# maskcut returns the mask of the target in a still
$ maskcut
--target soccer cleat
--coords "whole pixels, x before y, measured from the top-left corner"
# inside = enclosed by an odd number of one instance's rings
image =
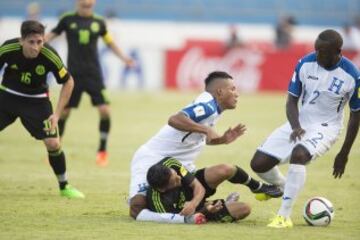
[[[185,223],[190,224],[204,224],[208,221],[207,220],[204,214],[200,213],[195,213],[195,214],[187,216],[186,215],[184,219]]]
[[[283,191],[278,187],[274,185],[270,185],[268,184],[262,183],[259,189],[253,190],[252,191],[254,194],[255,192],[255,198],[260,201],[265,201],[270,199],[271,198],[278,198],[282,196],[283,195]]]
[[[267,226],[267,227],[278,228],[292,228],[293,226],[293,224],[290,218],[286,218],[282,216],[278,215],[276,216],[275,216]]]
[[[81,199],[85,198],[85,195],[81,192],[75,188],[68,184],[67,184],[64,189],[61,189],[60,191],[60,195],[64,197],[70,198],[71,199]]]
[[[272,198],[268,195],[264,193],[257,193],[259,194],[255,194],[255,199],[259,201],[266,201]]]
[[[97,153],[96,164],[99,166],[104,167],[108,165],[108,155],[106,151],[100,151]]]
[[[238,192],[233,192],[231,193],[226,197],[225,202],[228,203],[234,202],[238,202],[240,195]]]

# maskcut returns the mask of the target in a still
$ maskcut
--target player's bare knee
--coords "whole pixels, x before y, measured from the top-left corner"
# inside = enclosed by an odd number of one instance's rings
[[[101,119],[109,119],[110,117],[110,110],[108,106],[109,105],[103,104],[99,106],[98,107],[98,108]]]
[[[50,138],[45,140],[44,140],[46,147],[48,151],[55,151],[61,148],[61,146],[60,142],[58,138]]]
[[[138,215],[142,210],[146,208],[146,200],[145,196],[139,195],[137,195],[130,199],[130,209],[129,214],[132,218],[136,219]]]
[[[307,149],[303,146],[301,145],[297,145],[293,150],[291,156],[291,158],[290,163],[295,164],[299,164],[304,165],[311,160],[311,156]]]
[[[266,154],[259,151],[257,151],[254,155],[250,163],[250,166],[253,171],[257,173],[263,173],[268,171],[278,164],[279,162],[278,160]]]
[[[220,164],[219,167],[219,175],[223,176],[224,178],[228,178],[232,177],[235,173],[236,169],[236,167],[231,165],[225,164]]]
[[[262,173],[267,171],[264,163],[261,159],[255,158],[254,157],[250,163],[250,166],[253,171],[257,173]]]

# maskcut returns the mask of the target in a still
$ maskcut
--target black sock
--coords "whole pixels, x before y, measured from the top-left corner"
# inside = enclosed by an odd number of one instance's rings
[[[58,180],[60,189],[64,189],[67,183],[66,172],[66,165],[64,152],[60,149],[53,151],[48,151],[49,162]]]
[[[106,151],[107,142],[108,136],[110,129],[110,118],[105,118],[107,119],[101,119],[100,122],[99,126],[100,134],[100,142],[98,151]]]
[[[58,122],[59,136],[62,137],[64,133],[66,122],[67,119],[64,119],[60,118]]]
[[[237,183],[246,185],[252,190],[256,190],[260,187],[260,183],[257,181],[253,179],[242,169],[237,166],[236,167],[237,171],[236,172],[232,178],[231,178],[227,180],[233,183]]]

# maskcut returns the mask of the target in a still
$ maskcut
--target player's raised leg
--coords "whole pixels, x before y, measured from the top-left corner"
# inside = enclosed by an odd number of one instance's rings
[[[283,191],[286,179],[280,171],[277,166],[280,162],[278,159],[272,156],[261,151],[257,150],[254,155],[252,159],[250,164],[252,169],[260,178],[273,185],[277,186]],[[267,195],[262,193],[259,193],[255,196],[257,200],[262,201],[270,199],[270,196]]]
[[[273,185],[269,185],[265,183],[260,182],[254,179],[240,167],[226,164],[219,164],[205,169],[205,180],[210,187],[214,189],[220,184],[224,181],[227,180],[232,183],[238,184],[242,184],[248,186],[251,191],[256,194],[261,193],[274,198],[281,197],[283,193],[279,188]]]

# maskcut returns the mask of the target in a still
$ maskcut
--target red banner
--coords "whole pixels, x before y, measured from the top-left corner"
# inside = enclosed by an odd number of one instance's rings
[[[259,90],[276,91],[285,91],[292,76],[295,66],[299,59],[313,50],[313,46],[302,44],[297,44],[286,50],[281,50],[275,49],[270,43],[253,43],[226,51],[224,43],[217,41],[188,41],[184,48],[179,50],[168,50],[166,53],[166,61],[165,84],[167,88],[178,89],[199,89],[203,88],[203,81],[208,73],[216,70],[229,72],[234,78],[239,91],[246,92],[254,92]],[[360,66],[360,54],[350,53],[345,54],[352,59]]]

